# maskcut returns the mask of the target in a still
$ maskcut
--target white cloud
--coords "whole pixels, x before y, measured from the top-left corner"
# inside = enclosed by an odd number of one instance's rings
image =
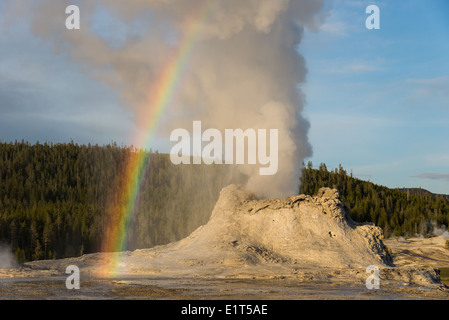
[[[413,86],[413,93],[411,94],[411,98],[420,99],[426,99],[445,98],[441,101],[443,106],[448,106],[447,102],[447,98],[449,98],[449,77],[441,76],[442,77],[424,78],[417,78],[419,79],[409,78],[405,81]]]
[[[449,173],[420,173],[422,174],[418,174],[410,175],[410,177],[425,179],[440,180],[448,180],[449,182]]]
[[[410,78],[407,79],[407,82],[425,85],[438,86],[442,85],[445,86],[449,85],[449,78],[444,76],[441,77],[427,78],[416,79]]]
[[[399,126],[403,124],[399,119],[394,119],[390,117],[382,117],[366,114],[367,115],[361,114],[357,115],[353,114],[331,113],[327,112],[325,113],[309,113],[310,118],[313,124],[322,129],[335,127],[347,131],[351,131],[357,128],[365,128],[369,127],[373,128],[377,130],[380,127],[395,127]]]
[[[361,73],[374,72],[381,71],[383,70],[381,66],[376,62],[355,61],[349,63],[338,65],[332,66],[334,67],[329,68],[328,72],[333,73],[341,74],[346,73]]]
[[[320,30],[325,33],[327,33],[334,36],[347,36],[348,32],[348,26],[345,22],[341,21],[327,21],[321,26]]]
[[[449,154],[430,154],[425,157],[426,162],[432,165],[442,166],[447,167],[449,163]]]
[[[322,72],[340,75],[341,74],[359,74],[366,73],[379,72],[384,70],[384,62],[380,60],[370,61],[363,60],[345,61],[338,61],[324,60],[320,62],[320,68]]]

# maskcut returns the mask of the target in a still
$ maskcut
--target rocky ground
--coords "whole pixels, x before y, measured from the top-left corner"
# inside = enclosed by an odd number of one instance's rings
[[[315,198],[302,195],[280,200],[257,200],[252,194],[238,186],[233,185],[223,189],[209,222],[181,241],[164,246],[130,252],[89,254],[78,258],[29,262],[16,269],[0,270],[0,299],[255,299],[449,299],[449,290],[441,281],[439,269],[449,268],[449,250],[445,247],[446,239],[439,237],[423,239],[394,239],[382,240],[381,230],[375,226],[356,223],[349,218],[347,209],[336,190],[322,189]],[[65,283],[67,276],[64,271],[68,265],[75,265],[81,269],[80,290],[67,290]],[[379,289],[367,290],[366,280],[370,275],[365,272],[370,265],[379,268]],[[109,266],[116,261],[113,274]]]

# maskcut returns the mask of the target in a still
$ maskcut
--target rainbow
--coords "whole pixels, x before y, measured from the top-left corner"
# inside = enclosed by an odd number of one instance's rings
[[[175,93],[180,85],[182,74],[185,69],[209,16],[214,7],[216,0],[204,0],[204,4],[196,17],[190,20],[185,29],[186,30],[177,48],[171,58],[167,60],[153,86],[147,102],[148,107],[143,114],[139,114],[140,119],[143,119],[143,133],[134,139],[137,146],[150,146],[157,131],[166,107],[170,104]],[[99,275],[109,277],[117,276],[126,268],[126,264],[122,261],[120,252],[126,249],[128,232],[135,210],[136,202],[141,184],[148,162],[148,153],[136,150],[135,154],[130,154],[123,176],[123,184],[119,193],[119,198],[108,212],[109,219],[101,248],[102,252],[116,253],[109,257]]]

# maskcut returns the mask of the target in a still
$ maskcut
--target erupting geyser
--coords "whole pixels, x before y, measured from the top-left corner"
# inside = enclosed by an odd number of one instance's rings
[[[202,280],[235,279],[288,279],[293,280],[295,286],[303,284],[324,286],[327,291],[332,284],[343,283],[348,286],[365,288],[368,267],[380,268],[383,287],[393,284],[401,287],[419,285],[430,288],[437,288],[440,284],[438,271],[432,268],[410,268],[394,267],[391,256],[383,244],[381,228],[372,225],[356,223],[350,219],[346,206],[341,200],[336,189],[322,188],[315,197],[300,195],[282,199],[258,200],[253,193],[237,185],[230,185],[222,190],[208,223],[200,227],[183,240],[154,248],[123,252],[88,254],[79,258],[59,260],[37,261],[27,264],[34,269],[42,268],[63,271],[69,263],[79,266],[83,275],[104,275],[104,266],[120,257],[120,263],[113,277],[125,277],[139,275],[145,276],[149,279],[182,279],[181,283],[187,279],[195,279],[195,288]]]
[[[152,148],[152,137],[157,134],[167,139],[171,131],[177,128],[191,128],[192,121],[200,120],[206,128],[214,128],[222,132],[226,129],[279,129],[279,168],[274,176],[260,176],[258,166],[239,166],[250,177],[246,186],[260,197],[284,197],[297,193],[300,169],[303,158],[312,155],[307,136],[309,124],[302,116],[304,101],[299,85],[305,82],[306,69],[304,59],[298,51],[304,28],[317,31],[326,16],[324,5],[326,0],[191,0],[105,1],[81,0],[77,2],[81,10],[81,29],[69,33],[64,27],[65,15],[55,13],[65,12],[66,3],[44,0],[26,9],[34,12],[32,19],[34,32],[42,37],[52,39],[59,50],[64,50],[88,72],[119,92],[124,106],[134,111],[139,134],[131,142],[138,147]],[[95,21],[116,30],[116,34],[102,34],[92,23],[93,17],[100,14],[103,18]],[[137,25],[139,32],[132,28]]]

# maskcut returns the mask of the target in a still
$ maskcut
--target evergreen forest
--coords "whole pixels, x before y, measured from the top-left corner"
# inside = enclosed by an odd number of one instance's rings
[[[229,165],[172,165],[169,155],[150,150],[138,150],[132,146],[118,146],[114,143],[105,146],[93,145],[79,145],[73,142],[59,144],[18,142],[0,143],[0,243],[10,246],[18,262],[43,259],[58,259],[101,251],[104,238],[108,233],[110,212],[119,206],[127,179],[127,164],[144,153],[145,167],[131,217],[126,249],[131,250],[164,244],[184,238],[201,225],[206,223],[222,188],[231,183],[242,183],[246,179]],[[432,233],[435,226],[449,226],[449,196],[433,194],[421,189],[391,189],[355,178],[341,167],[329,171],[323,162],[316,170],[310,161],[302,170],[298,193],[313,195],[324,186],[338,189],[350,210],[351,219],[361,222],[371,222],[381,227],[386,236],[406,236],[418,234],[426,235]]]

